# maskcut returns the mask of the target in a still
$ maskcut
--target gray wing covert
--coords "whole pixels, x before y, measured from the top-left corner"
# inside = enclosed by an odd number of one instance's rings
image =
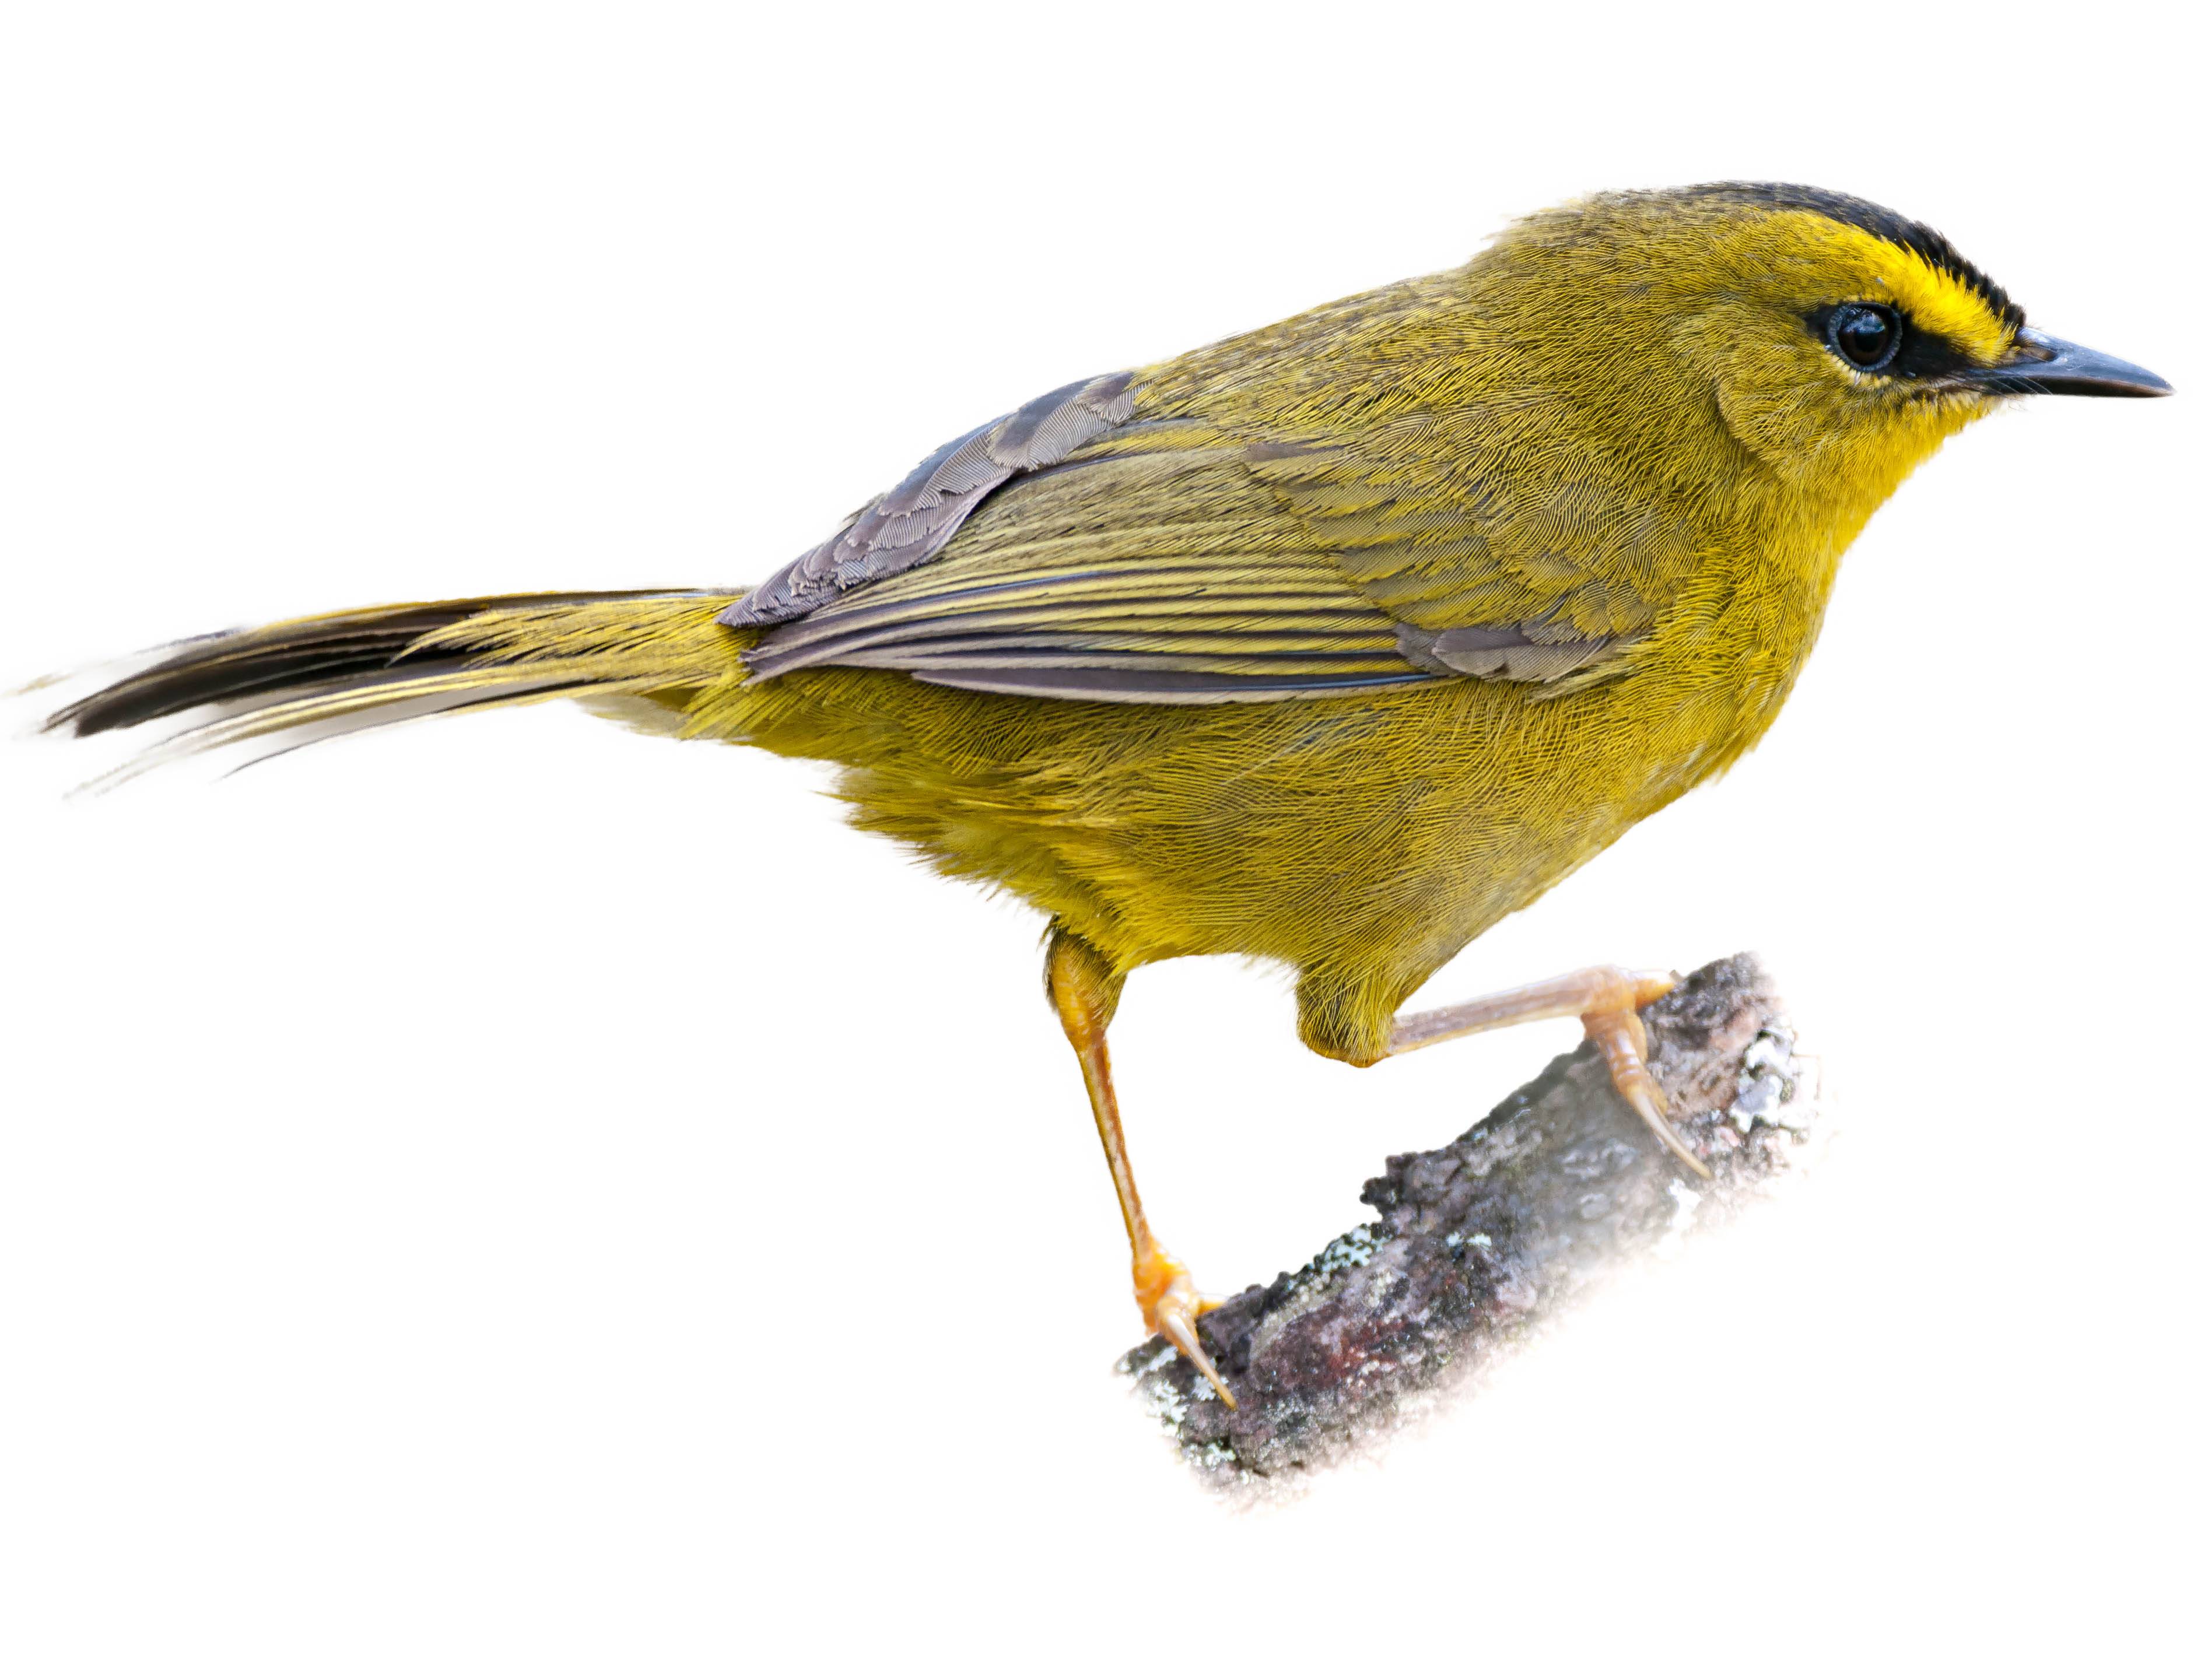
[[[1235,431],[1166,410],[1135,418],[1136,375],[1124,373],[1070,384],[946,444],[823,543],[721,611],[721,623],[763,631],[744,659],[756,680],[813,667],[895,670],[927,683],[1005,694],[1085,701],[1194,703],[1337,696],[1480,678],[1563,690],[1633,641],[1638,627],[1596,627],[1562,614],[1569,590],[1552,591],[1528,573],[1553,571],[1557,558],[1516,559],[1489,526],[1406,465],[1337,444]]]
[[[993,489],[1012,477],[1054,465],[1078,447],[1130,418],[1133,373],[1123,372],[1069,384],[1031,400],[1012,413],[953,440],[927,458],[900,483],[861,510],[834,536],[780,570],[721,613],[718,620],[730,626],[761,626],[802,617],[854,586],[911,568],[935,556]]]

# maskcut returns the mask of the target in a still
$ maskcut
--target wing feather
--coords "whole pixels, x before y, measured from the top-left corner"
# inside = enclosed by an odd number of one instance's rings
[[[1089,700],[1185,702],[1341,695],[1475,678],[1565,687],[1619,666],[1656,611],[1650,592],[1602,586],[1575,556],[1575,536],[1519,524],[1504,534],[1480,495],[1403,455],[1382,457],[1324,439],[1233,431],[1189,416],[1139,410],[1144,387],[1125,374],[1065,386],[944,447],[827,541],[723,612],[723,621],[764,629],[744,660],[757,678],[829,667],[881,669],[972,690]]]

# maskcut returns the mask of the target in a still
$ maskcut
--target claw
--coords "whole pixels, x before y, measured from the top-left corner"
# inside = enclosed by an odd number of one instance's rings
[[[1647,1069],[1648,1040],[1639,1015],[1634,1007],[1605,1009],[1582,1017],[1586,1034],[1606,1060],[1617,1091],[1661,1142],[1676,1158],[1702,1179],[1711,1179],[1711,1170],[1690,1149],[1668,1120],[1668,1104],[1663,1091]]]
[[[1148,1328],[1188,1359],[1231,1411],[1237,1408],[1235,1398],[1205,1351],[1195,1326],[1198,1316],[1221,1304],[1196,1292],[1188,1271],[1174,1258],[1155,1250],[1136,1262],[1133,1276],[1136,1296]]]

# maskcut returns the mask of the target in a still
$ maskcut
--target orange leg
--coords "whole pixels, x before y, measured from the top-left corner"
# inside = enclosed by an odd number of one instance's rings
[[[1110,1073],[1105,1031],[1118,1003],[1122,977],[1090,945],[1055,928],[1048,947],[1045,988],[1079,1060],[1128,1237],[1135,1295],[1148,1330],[1161,1335],[1194,1365],[1232,1411],[1237,1403],[1199,1341],[1196,1317],[1214,1304],[1199,1296],[1184,1266],[1160,1248],[1146,1221],[1127,1152]]]
[[[1580,1017],[1586,1034],[1605,1058],[1616,1088],[1661,1142],[1679,1159],[1703,1178],[1711,1171],[1690,1150],[1668,1121],[1668,1103],[1647,1068],[1648,1039],[1638,1011],[1672,989],[1678,981],[1670,974],[1637,974],[1613,966],[1587,969],[1438,1010],[1401,1018],[1395,1023],[1388,1052],[1393,1055],[1472,1033],[1548,1018]]]

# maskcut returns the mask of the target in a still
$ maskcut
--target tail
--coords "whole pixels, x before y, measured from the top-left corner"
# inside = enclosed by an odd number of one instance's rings
[[[157,763],[250,740],[275,738],[272,753],[349,732],[459,710],[556,699],[608,696],[676,714],[699,692],[744,678],[739,653],[752,636],[714,620],[732,598],[732,591],[692,590],[515,595],[345,611],[183,641],[151,663],[57,712],[46,726],[84,737],[175,715],[203,714],[115,775],[118,781]]]

